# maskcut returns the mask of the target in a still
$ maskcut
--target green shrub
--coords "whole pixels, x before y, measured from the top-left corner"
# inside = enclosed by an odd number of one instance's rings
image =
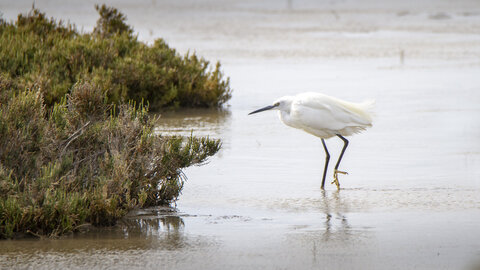
[[[220,107],[230,99],[231,91],[228,78],[224,80],[219,62],[212,67],[208,61],[193,54],[181,56],[161,39],[157,39],[151,47],[136,39],[131,27],[126,24],[126,17],[116,9],[104,5],[95,7],[100,15],[93,33],[81,33],[72,25],[66,25],[53,19],[49,19],[36,8],[26,15],[19,14],[15,23],[0,22],[0,72],[12,79],[16,89],[32,88],[36,84],[41,91],[47,107],[51,107],[57,102],[61,101],[77,82],[86,81],[98,85],[105,95],[107,102],[119,104],[123,101],[133,100],[139,103],[143,100],[148,102],[151,110],[159,110],[163,108],[194,107]]]
[[[131,37],[133,33],[133,29],[125,23],[126,19],[125,15],[121,13],[115,8],[108,7],[104,5],[100,6],[95,4],[95,8],[100,16],[94,29],[94,33],[103,37],[108,37],[116,34],[120,34],[127,33],[127,35]]]
[[[34,83],[32,88],[27,90],[11,89],[15,83],[4,74],[0,78],[0,174],[0,238],[18,237],[24,234],[39,235],[57,235],[73,231],[81,224],[110,225],[131,209],[168,203],[177,198],[183,186],[184,176],[181,169],[196,164],[200,164],[219,150],[220,142],[206,138],[165,137],[154,134],[154,124],[156,120],[147,113],[147,107],[141,103],[137,106],[133,104],[111,105],[103,88],[88,81],[78,81],[67,95],[49,108],[45,107],[40,84]]]

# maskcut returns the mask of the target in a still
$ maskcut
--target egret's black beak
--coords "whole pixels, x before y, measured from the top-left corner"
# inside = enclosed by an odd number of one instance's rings
[[[279,105],[270,105],[254,111],[248,114],[249,115],[257,113],[264,111],[269,110],[278,106]]]

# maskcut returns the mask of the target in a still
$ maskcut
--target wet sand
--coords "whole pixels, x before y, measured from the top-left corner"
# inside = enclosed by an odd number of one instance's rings
[[[157,132],[205,135],[223,139],[223,149],[204,166],[189,168],[185,171],[188,180],[175,208],[148,209],[133,213],[115,227],[83,232],[54,240],[1,241],[0,250],[0,268],[35,269],[334,269],[478,269],[480,262],[480,53],[480,5],[475,1],[431,1],[399,2],[367,1],[360,7],[352,1],[336,1],[317,3],[313,1],[240,1],[145,1],[134,4],[124,1],[114,5],[125,12],[142,40],[150,41],[161,36],[181,52],[193,50],[213,61],[220,60],[234,90],[230,106],[223,112],[196,110],[162,115]],[[317,91],[352,101],[376,98],[376,114],[373,128],[353,137],[341,165],[350,174],[339,178],[343,189],[337,191],[334,185],[327,184],[326,191],[319,190],[325,155],[319,139],[283,125],[273,111],[247,117],[248,112],[269,104],[279,96],[307,91]],[[35,5],[52,16],[68,18],[89,31],[96,19],[93,2],[85,1],[80,4],[60,5],[54,1],[38,1]],[[0,9],[7,19],[32,5],[21,1],[7,5],[1,1]],[[334,161],[341,148],[341,141],[333,139],[326,141]]]

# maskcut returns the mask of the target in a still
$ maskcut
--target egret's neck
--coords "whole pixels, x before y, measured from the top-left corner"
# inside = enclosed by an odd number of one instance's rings
[[[296,128],[294,121],[293,122],[290,113],[290,111],[280,110],[279,112],[279,116],[282,122],[289,126]]]
[[[287,125],[294,127],[294,123],[291,119],[291,114],[290,116],[292,103],[294,99],[294,97],[292,96],[285,96],[276,101],[279,105],[278,107],[280,119]]]

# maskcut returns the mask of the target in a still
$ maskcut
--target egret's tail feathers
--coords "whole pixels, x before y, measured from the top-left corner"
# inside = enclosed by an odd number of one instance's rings
[[[374,107],[376,102],[375,101],[374,99],[370,99],[363,101],[361,104],[361,105],[364,109],[368,111],[372,111]]]
[[[374,110],[375,104],[375,100],[373,99],[368,99],[370,100],[365,100],[365,101],[359,104],[365,114],[366,118],[368,118],[371,123],[372,121],[372,119],[375,115]]]

